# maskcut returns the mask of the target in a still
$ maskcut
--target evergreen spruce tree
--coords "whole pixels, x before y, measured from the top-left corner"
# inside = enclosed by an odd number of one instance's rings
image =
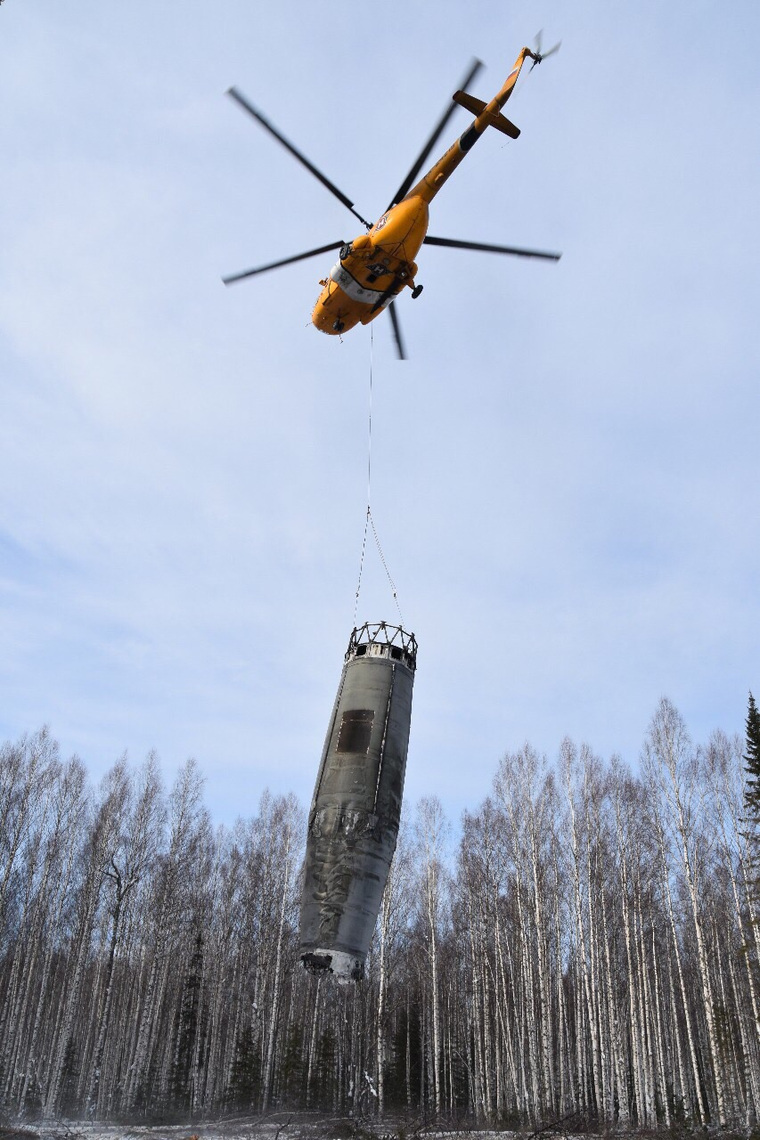
[[[249,1025],[237,1037],[230,1078],[225,1097],[226,1106],[231,1110],[249,1112],[260,1095],[261,1061],[261,1050],[254,1040],[253,1031]]]
[[[337,1047],[336,1035],[332,1027],[327,1027],[322,1033],[318,1042],[315,1069],[315,1077],[312,1092],[312,1103],[321,1109],[326,1110],[337,1107],[337,1095],[335,1083]]]
[[[174,1050],[169,1085],[170,1100],[174,1108],[185,1110],[190,1106],[192,1098],[193,1058],[197,1034],[201,1031],[201,996],[203,972],[203,935],[199,932],[196,937],[195,947],[184,982],[181,1003],[176,1017]]]
[[[303,1030],[299,1023],[293,1022],[288,1031],[279,1073],[279,1094],[277,1099],[280,1105],[296,1109],[303,1108],[304,1089]]]
[[[753,870],[753,882],[755,893],[760,895],[760,714],[753,696],[750,691],[746,724],[746,750],[744,756],[747,778],[745,788],[744,799],[751,865]]]
[[[81,1108],[77,1090],[80,1073],[75,1040],[71,1035],[65,1048],[63,1073],[61,1082],[60,1103],[61,1114],[65,1117],[74,1118],[78,1116]]]

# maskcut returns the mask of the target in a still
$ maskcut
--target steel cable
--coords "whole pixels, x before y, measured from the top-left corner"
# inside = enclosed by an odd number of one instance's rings
[[[371,510],[372,441],[373,362],[374,338],[374,330],[371,324],[370,330],[369,392],[368,401],[368,448],[367,471],[367,502],[364,529],[361,548],[358,579],[356,588],[353,623],[355,629],[357,622],[358,608],[365,558],[368,528],[371,526],[380,559],[390,586],[402,628],[403,618],[397,596],[397,589],[389,570],[381,545]]]

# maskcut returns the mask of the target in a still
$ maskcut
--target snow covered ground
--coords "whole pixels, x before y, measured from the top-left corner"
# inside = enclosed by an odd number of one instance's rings
[[[282,1140],[299,1140],[302,1134],[291,1127],[283,1127],[285,1119],[276,1124],[270,1121],[262,1122],[252,1118],[240,1118],[215,1123],[167,1125],[110,1124],[75,1121],[39,1121],[32,1124],[25,1124],[0,1126],[0,1140],[140,1140],[144,1138],[154,1140],[251,1140],[254,1136],[259,1140],[275,1140],[279,1129]]]
[[[287,1117],[274,1121],[247,1117],[215,1122],[172,1125],[107,1124],[98,1122],[64,1121],[39,1121],[32,1124],[0,1125],[0,1140],[143,1140],[247,1140],[276,1140],[279,1134],[280,1140],[305,1140],[306,1133],[302,1128],[287,1124]]]
[[[336,1137],[347,1140],[352,1131],[351,1123],[345,1120],[326,1118],[306,1123],[289,1121],[287,1116],[263,1120],[251,1116],[215,1122],[173,1125],[123,1125],[56,1120],[14,1125],[10,1123],[0,1124],[0,1140],[249,1140],[329,1140]],[[512,1140],[514,1133],[430,1132],[424,1131],[425,1140],[454,1140],[458,1137],[475,1137],[479,1140]],[[375,1134],[378,1140],[390,1140],[404,1131],[386,1122],[384,1128],[367,1125],[365,1136]],[[416,1132],[413,1126],[407,1133]]]
[[[214,1123],[168,1125],[108,1124],[97,1122],[65,1121],[38,1121],[33,1124],[5,1125],[0,1127],[0,1140],[140,1140],[150,1138],[154,1140],[250,1140],[255,1137],[259,1140],[275,1140],[279,1131],[281,1140],[302,1140],[303,1132],[286,1125],[287,1117],[277,1122],[269,1120],[263,1122],[254,1118],[238,1118]]]

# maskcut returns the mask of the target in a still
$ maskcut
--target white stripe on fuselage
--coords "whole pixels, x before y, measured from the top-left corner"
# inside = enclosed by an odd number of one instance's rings
[[[338,262],[331,271],[330,277],[347,295],[351,300],[370,305],[375,305],[383,295],[382,291],[364,287],[358,283],[354,277]],[[394,298],[390,296],[378,307],[383,308]]]

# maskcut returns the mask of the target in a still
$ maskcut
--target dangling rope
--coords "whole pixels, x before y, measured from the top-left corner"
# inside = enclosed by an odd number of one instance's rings
[[[374,327],[370,325],[370,334],[369,397],[368,406],[368,450],[367,473],[367,504],[360,559],[359,572],[355,599],[353,624],[356,628],[359,600],[366,548],[368,529],[371,524],[372,531],[380,558],[382,564],[389,582],[401,625],[403,626],[403,618],[397,598],[397,590],[388,568],[381,546],[371,511],[371,471],[372,449],[372,414]]]

